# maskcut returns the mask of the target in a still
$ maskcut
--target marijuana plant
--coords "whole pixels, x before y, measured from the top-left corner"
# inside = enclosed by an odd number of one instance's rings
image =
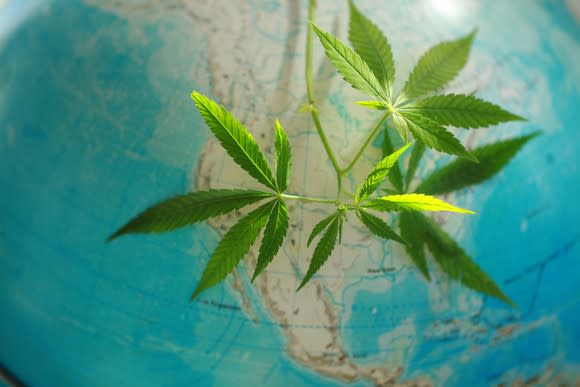
[[[248,130],[224,107],[196,91],[190,94],[203,119],[230,157],[257,182],[264,186],[266,190],[217,189],[180,195],[161,202],[145,210],[111,235],[108,241],[129,233],[153,233],[169,231],[237,210],[248,205],[260,203],[228,231],[213,252],[192,297],[221,282],[233,271],[264,230],[252,282],[272,262],[284,241],[289,226],[289,215],[286,202],[292,200],[329,205],[333,213],[315,225],[308,239],[308,245],[318,238],[309,267],[297,290],[303,288],[324,264],[341,240],[344,225],[349,215],[354,214],[369,231],[378,237],[404,244],[414,263],[426,279],[430,279],[426,253],[426,247],[442,271],[468,288],[513,304],[493,281],[438,224],[421,212],[446,211],[469,214],[474,212],[454,206],[431,195],[445,194],[476,184],[495,176],[536,133],[469,150],[445,127],[480,128],[523,118],[471,95],[452,94],[432,95],[454,79],[467,62],[475,31],[457,40],[443,42],[430,49],[420,58],[400,92],[393,90],[395,68],[389,42],[377,26],[359,11],[351,0],[350,9],[349,38],[352,48],[314,23],[314,1],[310,0],[306,55],[307,108],[337,177],[337,193],[335,198],[315,198],[286,192],[292,165],[291,147],[286,133],[278,120],[274,123],[275,137],[275,166],[271,169],[264,155]],[[346,82],[373,99],[357,102],[364,107],[384,112],[350,163],[344,169],[338,163],[321,124],[313,95],[311,71],[313,32],[317,36],[331,62]],[[381,129],[383,131],[383,159],[379,161],[354,193],[345,192],[341,184]],[[412,190],[413,178],[427,147],[459,157],[448,165],[434,172]],[[400,212],[399,233],[392,229],[381,216],[383,212]],[[391,126],[405,144],[397,149],[393,147]],[[383,190],[386,195],[374,194],[388,178],[393,187]],[[406,163],[400,163],[401,157],[413,145],[413,149]],[[400,168],[407,164],[405,174]]]

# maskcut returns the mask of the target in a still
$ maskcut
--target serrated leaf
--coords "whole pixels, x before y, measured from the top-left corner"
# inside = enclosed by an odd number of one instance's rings
[[[235,117],[224,108],[205,96],[193,90],[191,96],[199,110],[202,117],[210,129],[226,151],[239,166],[246,171],[259,182],[276,191],[276,185],[271,171],[262,152],[250,133]]]
[[[357,101],[354,103],[356,103],[361,106],[374,110],[385,110],[387,109],[387,105],[383,102],[379,101]]]
[[[424,224],[426,243],[434,258],[442,270],[453,279],[457,280],[463,285],[478,292],[497,298],[512,306],[516,305],[503,293],[499,287],[476,263],[437,223],[421,214],[416,214],[421,218]]]
[[[361,202],[374,192],[384,180],[393,166],[401,155],[407,150],[411,143],[407,143],[396,151],[382,159],[379,163],[377,163],[364,182],[357,190],[355,201],[357,203]]]
[[[425,231],[420,218],[416,217],[421,214],[410,212],[404,212],[400,214],[399,225],[401,236],[407,241],[408,241],[405,247],[407,252],[410,256],[414,263],[427,280],[431,280],[425,254]]]
[[[356,89],[361,91],[369,95],[374,96],[386,102],[388,99],[387,95],[381,84],[367,64],[358,54],[348,47],[339,39],[327,32],[321,29],[311,22],[311,26],[318,37],[325,50],[327,56],[338,72],[342,75],[344,79]]]
[[[537,136],[540,132],[536,132],[523,136],[482,146],[473,150],[473,154],[481,161],[478,165],[462,159],[457,159],[440,169],[435,171],[428,177],[417,187],[416,192],[430,194],[442,194],[455,191],[488,180],[502,170],[527,142]]]
[[[418,100],[400,109],[424,116],[437,122],[442,125],[450,125],[461,128],[483,128],[503,122],[526,119],[509,112],[496,105],[473,96],[467,95],[447,94],[449,95],[439,95]]]
[[[275,141],[276,163],[276,178],[279,192],[284,192],[287,188],[292,163],[291,158],[291,147],[286,133],[277,119],[275,125]]]
[[[282,200],[277,200],[270,214],[264,233],[255,270],[251,281],[253,282],[258,275],[269,265],[279,250],[287,233],[289,221],[288,210],[285,204]]]
[[[394,211],[421,211],[442,212],[440,211],[453,212],[467,214],[474,214],[474,212],[469,210],[457,207],[432,196],[421,194],[405,194],[401,195],[389,195],[376,199],[368,201],[364,206],[365,207],[374,209],[380,211],[385,211],[389,212]]]
[[[338,216],[338,213],[334,213],[329,216],[325,218],[315,225],[309,236],[307,243],[307,247],[309,247],[311,243],[320,232],[322,232],[328,225],[332,221]]]
[[[406,241],[400,236],[390,227],[381,219],[363,210],[356,211],[362,223],[374,234],[384,239],[393,240],[406,245]]]
[[[407,172],[405,179],[405,190],[408,191],[416,171],[418,167],[425,150],[424,144],[420,141],[416,141],[413,148],[409,161]],[[478,165],[471,162],[472,165]]]
[[[200,191],[177,196],[160,202],[147,209],[132,219],[109,237],[106,241],[110,241],[122,235],[130,233],[157,233],[169,231],[206,220],[213,217],[227,213],[272,196],[271,193],[249,190],[239,190],[222,189],[218,190]]]
[[[397,131],[400,137],[405,143],[409,142],[409,130],[407,122],[403,117],[398,114],[395,113],[391,115],[391,116],[393,120],[395,130]]]
[[[390,101],[391,89],[394,82],[394,77],[395,69],[390,45],[387,39],[377,26],[357,9],[352,0],[349,1],[350,9],[349,34],[349,39],[354,49],[368,65],[378,79],[387,91],[387,94]]]
[[[254,210],[244,217],[229,230],[218,244],[211,257],[202,275],[197,287],[193,293],[191,299],[195,298],[203,291],[218,284],[230,274],[246,254],[255,241],[268,220],[268,216],[276,202],[276,199],[263,205]]]
[[[304,286],[306,285],[311,278],[321,267],[326,261],[331,254],[336,244],[340,226],[339,223],[340,221],[337,215],[332,221],[319,241],[315,249],[307,272],[297,290],[298,291]]]
[[[388,177],[391,183],[398,193],[403,193],[403,186],[402,175],[400,167],[397,160],[391,168],[388,174]],[[383,158],[394,152],[394,148],[390,137],[388,128],[386,125],[383,132],[382,154]]]
[[[444,86],[450,81],[454,79],[467,62],[472,42],[476,32],[475,30],[466,36],[457,40],[441,42],[427,51],[419,60],[406,81],[404,88],[401,94],[401,99],[418,97],[438,89]]]
[[[417,140],[419,140],[426,146],[445,153],[452,154],[467,158],[477,163],[477,160],[470,152],[466,150],[456,137],[435,121],[410,112],[402,111],[398,111],[395,115],[403,118],[406,122],[407,126]]]

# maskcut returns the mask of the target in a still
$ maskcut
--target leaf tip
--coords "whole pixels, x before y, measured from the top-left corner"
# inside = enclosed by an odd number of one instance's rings
[[[203,290],[198,286],[195,290],[190,297],[189,302],[193,302],[199,295]]]
[[[296,290],[296,292],[299,292],[309,281],[305,278],[304,278]]]
[[[117,236],[115,232],[114,234],[112,234],[105,239],[105,243],[109,243],[111,242],[118,237],[118,234]]]
[[[473,41],[478,32],[479,28],[479,27],[476,26],[466,35],[464,39],[469,42],[470,45]]]
[[[519,308],[518,305],[509,298],[506,296],[504,301],[510,306],[515,309],[517,309]]]
[[[198,100],[201,95],[200,93],[194,90],[193,90],[190,95],[193,100],[196,101]]]
[[[105,243],[109,243],[121,236],[127,233],[126,226],[124,226],[119,229],[105,239]]]

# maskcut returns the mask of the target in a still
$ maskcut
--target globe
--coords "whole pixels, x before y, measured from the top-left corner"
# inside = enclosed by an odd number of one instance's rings
[[[465,288],[447,277],[431,262],[433,281],[424,280],[400,245],[370,238],[353,218],[345,226],[344,240],[309,286],[295,292],[313,251],[305,243],[312,226],[330,211],[325,206],[291,202],[289,236],[272,265],[253,283],[249,283],[256,259],[256,248],[224,282],[188,302],[210,255],[232,220],[224,217],[166,234],[128,236],[107,244],[105,238],[134,215],[158,201],[177,194],[211,188],[256,186],[228,157],[203,122],[189,96],[192,89],[204,93],[228,107],[249,129],[272,161],[273,121],[278,117],[289,134],[295,160],[289,192],[332,198],[335,186],[333,171],[307,114],[300,110],[305,101],[304,59],[307,2],[275,0],[216,1],[88,0],[1,0],[0,7],[0,339],[1,383],[40,386],[212,386],[309,386],[430,385],[443,386],[534,385],[578,385],[580,381],[580,204],[579,134],[580,78],[580,9],[577,2],[452,0],[379,1],[363,0],[355,2],[389,37],[397,67],[395,89],[400,89],[415,62],[426,49],[442,40],[459,38],[476,27],[478,31],[467,66],[445,91],[478,95],[528,119],[524,122],[513,122],[483,130],[455,131],[465,145],[472,147],[540,129],[543,134],[532,141],[494,178],[443,199],[477,211],[475,216],[441,215],[436,218],[518,306],[514,308]],[[324,127],[341,163],[349,161],[378,116],[352,103],[364,98],[342,81],[314,41],[314,87]],[[348,25],[347,1],[318,0],[316,23],[346,40]],[[354,188],[380,157],[379,138],[364,155],[347,184]],[[450,158],[428,151],[418,171],[417,182]]]

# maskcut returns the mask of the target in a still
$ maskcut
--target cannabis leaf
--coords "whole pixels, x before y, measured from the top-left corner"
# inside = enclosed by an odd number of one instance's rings
[[[370,200],[363,206],[365,207],[374,209],[380,211],[430,211],[435,212],[444,211],[468,214],[473,214],[475,212],[454,206],[442,200],[429,195],[419,194],[404,194],[402,195],[389,195],[376,199]]]
[[[428,281],[430,280],[430,276],[426,259],[425,250],[425,233],[423,225],[420,218],[421,214],[413,212],[404,212],[400,214],[399,225],[401,235],[407,242],[405,247],[407,251],[414,263]]]
[[[384,239],[394,240],[405,245],[406,241],[400,236],[390,227],[381,219],[361,209],[357,210],[357,214],[362,223],[374,234]]]
[[[275,141],[276,163],[276,179],[278,187],[278,192],[282,192],[285,191],[288,185],[288,180],[290,173],[292,163],[291,160],[291,148],[286,133],[277,119],[275,122]]]
[[[367,177],[363,184],[358,188],[355,199],[355,203],[359,203],[365,199],[377,189],[380,184],[384,181],[390,170],[397,161],[400,156],[407,150],[411,143],[408,143],[391,154],[382,159],[373,169]]]
[[[342,227],[340,223],[342,222],[340,213],[336,212],[330,221],[323,235],[316,246],[307,272],[297,290],[298,291],[304,286],[306,285],[311,278],[320,268],[326,261],[331,254],[335,246],[339,232],[339,229]]]
[[[395,112],[392,116],[393,121],[395,130],[397,131],[401,139],[405,142],[409,142],[409,129],[407,121],[399,114]]]
[[[315,225],[309,236],[307,243],[307,248],[316,237],[321,232],[327,227],[329,223],[333,221],[338,215],[338,213],[334,213],[329,216],[325,218]]]
[[[388,178],[395,189],[397,193],[403,193],[403,186],[402,175],[400,167],[398,161],[393,164],[388,174]],[[383,158],[393,153],[394,149],[388,131],[386,126],[383,132],[383,136],[382,153]]]
[[[264,233],[257,260],[257,264],[251,281],[253,282],[258,275],[269,265],[280,248],[288,230],[289,219],[288,214],[288,209],[282,200],[276,200],[268,220]]]
[[[349,35],[349,39],[354,49],[368,65],[387,92],[388,101],[390,102],[391,98],[391,88],[394,81],[394,77],[395,69],[391,49],[387,39],[378,27],[358,10],[352,0],[349,0],[350,10]]]
[[[199,110],[202,117],[213,133],[233,160],[259,182],[274,190],[277,188],[270,169],[262,152],[250,133],[235,117],[224,108],[200,93],[193,91],[191,96]]]
[[[454,206],[429,194],[446,193],[479,183],[497,174],[536,133],[480,147],[469,152],[445,126],[478,128],[523,118],[491,103],[470,95],[451,94],[434,96],[428,94],[443,87],[458,74],[467,61],[475,31],[460,39],[441,43],[428,50],[413,68],[398,98],[393,102],[392,90],[395,70],[390,44],[378,27],[350,1],[349,39],[354,49],[311,22],[307,33],[306,56],[307,109],[311,113],[314,124],[336,173],[338,191],[335,200],[284,193],[288,188],[292,162],[291,148],[287,135],[279,121],[275,120],[275,176],[253,136],[230,112],[209,98],[195,91],[190,94],[203,119],[230,157],[253,178],[274,192],[238,189],[219,189],[179,195],[156,204],[136,216],[110,236],[108,241],[129,233],[148,233],[170,231],[257,203],[256,208],[240,219],[224,236],[212,254],[191,299],[222,281],[244,257],[265,228],[252,281],[270,264],[281,248],[289,228],[289,210],[284,200],[297,200],[334,206],[336,211],[313,226],[306,245],[319,238],[307,271],[298,288],[304,287],[328,259],[337,244],[341,243],[343,227],[349,211],[355,211],[362,224],[378,237],[403,243],[415,265],[429,281],[430,277],[426,254],[428,249],[443,272],[470,288],[512,304],[499,288],[438,224],[420,213],[420,211],[446,211],[469,214],[474,212]],[[373,100],[357,101],[360,106],[385,112],[346,168],[339,165],[322,127],[313,97],[311,70],[312,32],[317,35],[331,63],[352,87],[370,96]],[[343,180],[356,164],[383,124],[390,117],[405,144],[396,151],[387,127],[383,133],[383,159],[377,163],[353,195],[341,189]],[[431,175],[416,188],[417,193],[407,194],[426,147],[461,157]],[[371,211],[400,212],[400,235]],[[401,168],[406,164],[398,160],[410,145],[410,133],[416,141],[404,175]],[[392,185],[381,198],[370,198],[388,176]],[[314,15],[314,0],[310,0],[309,17]],[[343,196],[351,195],[353,200],[345,201]]]
[[[527,142],[537,136],[541,132],[533,132],[531,134],[506,140],[483,146],[473,150],[473,154],[480,160],[480,164],[475,164],[462,159],[457,159],[446,166],[434,172],[428,177],[417,187],[416,192],[431,194],[442,194],[454,191],[485,181],[493,176],[506,166],[509,162]]]
[[[214,286],[223,280],[228,274],[234,270],[237,265],[244,257],[257,238],[260,232],[268,220],[268,216],[278,201],[274,200],[263,205],[254,210],[244,217],[227,232],[214,251],[204,271],[197,287],[190,298],[195,299],[202,291]]]
[[[136,216],[110,236],[106,241],[110,241],[122,235],[130,233],[156,233],[169,231],[202,221],[227,213],[272,196],[272,194],[253,190],[229,189],[202,191],[179,195],[156,204]]]
[[[473,39],[476,32],[475,30],[466,36],[457,40],[443,42],[433,47],[429,50],[421,57],[409,76],[406,82],[400,97],[401,100],[418,97],[438,89],[444,86],[450,81],[456,77],[459,72],[466,64]]]
[[[444,272],[452,278],[457,280],[465,286],[481,293],[486,294],[499,299],[512,306],[516,306],[501,290],[495,283],[472,259],[437,223],[421,214],[416,214],[416,216],[424,231],[425,241],[435,260]]]
[[[405,191],[408,191],[411,182],[418,167],[425,150],[425,147],[423,143],[419,141],[416,141],[411,154],[409,161],[407,172],[405,179]],[[468,163],[472,165],[478,165],[471,162]],[[464,158],[460,160],[465,160]]]
[[[339,39],[335,37],[331,34],[323,30],[311,22],[310,24],[324,47],[327,56],[338,72],[342,75],[344,79],[355,88],[365,93],[376,97],[383,101],[388,101],[388,97],[386,92],[379,81],[371,70],[366,62],[355,52],[347,46]]]
[[[386,110],[387,106],[385,102],[370,100],[372,101],[358,101],[354,102],[361,106],[374,110]]]
[[[405,122],[408,128],[413,134],[413,136],[427,146],[445,153],[452,154],[467,158],[477,163],[477,160],[470,152],[466,150],[456,137],[442,126],[434,121],[418,114],[405,111],[398,111],[394,116],[400,116]]]
[[[450,125],[461,128],[483,128],[503,122],[526,119],[509,112],[494,104],[469,95],[447,94],[449,95],[439,95],[418,100],[401,108],[401,110],[408,111],[421,115],[437,122],[442,125]]]

